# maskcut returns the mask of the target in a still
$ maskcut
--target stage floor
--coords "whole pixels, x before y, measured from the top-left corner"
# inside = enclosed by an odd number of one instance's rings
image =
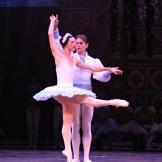
[[[51,150],[23,150],[19,149],[15,150],[11,149],[13,150],[4,149],[6,150],[1,149],[0,152],[0,162],[66,162],[65,158],[64,157],[61,153],[61,151]],[[162,160],[162,153],[160,152],[133,152],[121,151],[123,152],[115,151],[106,151],[102,152],[92,151],[90,155],[92,161],[95,162],[161,162]],[[83,154],[81,151],[81,162],[82,162]]]

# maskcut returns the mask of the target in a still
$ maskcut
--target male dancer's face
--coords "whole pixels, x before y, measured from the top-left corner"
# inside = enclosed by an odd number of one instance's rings
[[[86,49],[88,48],[88,44],[81,39],[82,38],[77,38],[76,41],[76,52],[80,55],[85,55],[86,53]]]

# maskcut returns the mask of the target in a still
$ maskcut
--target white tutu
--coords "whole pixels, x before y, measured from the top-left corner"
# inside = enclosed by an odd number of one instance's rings
[[[83,89],[75,87],[70,86],[70,87],[59,86],[57,85],[55,86],[48,87],[39,92],[33,96],[34,99],[38,101],[45,101],[51,98],[53,98],[59,96],[72,97],[76,95],[85,95],[90,96],[95,98],[96,96],[96,94],[88,90]]]

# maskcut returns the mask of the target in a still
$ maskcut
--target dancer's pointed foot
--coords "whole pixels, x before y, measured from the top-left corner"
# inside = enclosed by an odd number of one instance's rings
[[[72,162],[72,153],[69,151],[63,150],[62,153],[67,159],[67,162]]]
[[[83,162],[93,162],[88,158],[83,160],[85,161]]]
[[[111,105],[117,107],[128,107],[129,106],[129,102],[125,101],[127,100],[115,99],[111,99],[113,100],[109,100]]]
[[[80,162],[80,160],[78,159],[72,159],[72,162]]]

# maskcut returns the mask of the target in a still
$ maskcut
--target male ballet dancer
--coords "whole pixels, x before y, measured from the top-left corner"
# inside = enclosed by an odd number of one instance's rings
[[[94,109],[93,107],[89,105],[81,104],[79,109],[77,107],[74,117],[72,128],[72,143],[73,151],[74,155],[73,162],[80,162],[79,156],[80,140],[81,142],[80,135],[80,128],[82,128],[83,134],[82,138],[84,153],[84,162],[91,162],[90,158],[89,160],[89,155],[92,138],[91,129],[91,124],[93,116]],[[84,69],[77,67],[74,74],[74,86],[77,87],[89,90],[92,90],[91,80],[91,76],[93,76],[93,78],[102,82],[107,82],[109,81],[111,77],[111,73],[107,72],[97,72],[93,73],[92,71]],[[94,65],[103,66],[100,60],[99,59],[95,59],[92,57],[88,55],[87,49],[89,45],[88,38],[84,35],[77,35],[76,38],[76,51],[77,52],[72,55],[78,59],[79,59],[88,64]]]

